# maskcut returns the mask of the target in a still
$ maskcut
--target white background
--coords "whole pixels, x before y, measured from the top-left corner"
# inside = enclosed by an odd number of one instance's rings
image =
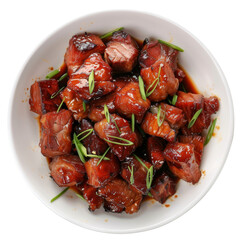
[[[0,19],[0,43],[1,89],[0,93],[1,115],[0,119],[1,135],[1,153],[0,176],[1,180],[0,201],[0,239],[54,239],[58,240],[65,239],[127,239],[150,239],[154,237],[161,239],[240,239],[239,227],[240,203],[240,186],[239,182],[240,159],[239,155],[240,141],[240,113],[239,104],[240,100],[239,83],[240,69],[239,65],[240,47],[240,9],[237,4],[238,0],[234,1],[230,0],[226,1],[197,0],[193,1],[180,0],[158,0],[132,1],[128,0],[112,1],[81,0],[75,1],[26,1],[2,1]],[[141,233],[124,235],[114,235],[94,232],[74,225],[56,215],[42,204],[30,190],[23,177],[16,165],[16,160],[13,156],[9,141],[9,97],[18,74],[23,64],[33,51],[47,36],[67,22],[92,12],[113,9],[123,9],[144,11],[157,14],[170,19],[186,28],[202,41],[215,57],[227,78],[233,99],[235,111],[235,134],[231,150],[225,165],[218,179],[207,195],[192,209],[180,218],[160,228]]]

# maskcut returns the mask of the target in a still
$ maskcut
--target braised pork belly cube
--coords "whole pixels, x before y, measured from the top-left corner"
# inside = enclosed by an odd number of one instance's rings
[[[117,176],[120,170],[120,166],[119,162],[117,158],[113,153],[109,152],[106,156],[111,160],[105,160],[103,159],[99,164],[100,159],[98,158],[92,158],[85,163],[85,166],[87,174],[88,179],[87,183],[95,188],[104,186],[105,185],[112,179]]]
[[[131,119],[133,113],[135,117],[137,123],[141,123],[145,113],[149,108],[151,103],[148,99],[144,100],[142,98],[139,87],[139,84],[135,82],[130,82],[124,87],[116,94],[115,102],[114,102],[118,113],[124,116],[129,119]]]
[[[150,67],[141,69],[141,70],[140,74],[145,84],[145,89],[150,92],[150,91],[154,89],[153,93],[148,97],[150,101],[158,102],[166,99],[168,95],[169,95],[173,96],[177,91],[179,86],[179,82],[177,78],[175,78],[174,74],[171,68],[168,63],[164,60],[158,60]],[[159,81],[155,81],[157,80],[159,75]],[[154,88],[156,83],[157,85],[155,89]],[[160,70],[160,75],[159,73]]]
[[[49,166],[51,172],[50,174],[51,176],[57,184],[58,186],[63,187],[70,187],[82,182],[84,179],[85,173],[86,173],[84,165],[81,161],[78,156],[72,155],[62,155],[64,156],[60,156],[54,157]]]
[[[131,214],[136,212],[139,210],[142,199],[142,195],[141,193],[134,190],[128,183],[123,180],[119,178],[115,178],[106,185],[98,190],[98,194],[104,198],[107,203],[108,204],[104,204],[104,206],[108,206],[108,211],[112,211],[114,209],[119,210],[116,212],[120,212],[120,210],[125,210],[126,213]]]
[[[115,154],[116,154],[119,160],[122,161],[133,152],[134,152],[136,148],[140,145],[141,141],[141,139],[140,135],[135,132],[132,132],[132,130],[128,121],[121,117],[115,114],[112,114],[109,122],[105,119],[104,119],[99,122],[95,123],[94,128],[94,129],[100,138],[105,140],[114,153]],[[122,141],[113,137],[121,138],[131,142]],[[119,144],[115,144],[117,143],[121,143]]]
[[[106,212],[118,213],[122,213],[124,211],[125,207],[121,205],[118,205],[113,202],[110,202],[104,201],[104,208]]]
[[[31,85],[30,92],[30,97],[29,102],[30,106],[30,110],[40,115],[44,114],[48,112],[56,111],[61,102],[59,95],[55,96],[57,97],[51,98],[51,96],[52,96],[59,91],[58,83],[57,80],[52,79],[50,80],[46,80],[35,82],[35,83]]]
[[[92,133],[82,140],[83,145],[86,147],[88,155],[89,154],[102,155],[106,150],[108,146],[106,142],[100,138],[98,136],[94,130],[92,124],[87,119],[83,119],[80,123],[79,125],[75,126],[74,130],[77,135],[87,130],[91,130],[92,128]],[[86,132],[79,136],[79,140],[80,139],[87,135],[90,132]]]
[[[67,107],[73,114],[74,119],[78,121],[80,121],[88,116],[89,104],[86,104],[85,102],[86,109],[84,109],[83,101],[84,102],[76,92],[67,87],[61,92],[60,96],[62,100],[63,100]]]
[[[176,187],[178,182],[178,178],[175,176],[168,170],[164,167],[164,169],[161,169],[157,174],[156,178],[154,178],[150,192],[155,200],[161,203],[162,204],[164,204],[169,197],[173,196],[176,192]]]
[[[174,142],[176,138],[176,132],[170,126],[167,121],[163,120],[163,122],[159,128],[157,114],[152,114],[154,113],[147,112],[145,115],[145,116],[141,125],[141,127],[145,133],[149,134],[150,135],[160,137],[164,139],[169,142]],[[160,119],[161,120],[162,122],[162,119]]]
[[[67,84],[69,88],[77,92],[82,99],[87,101],[91,99],[92,98],[100,97],[109,93],[115,89],[115,86],[113,82],[111,82],[112,78],[111,73],[111,67],[105,62],[104,61],[99,53],[95,53],[93,54],[92,54],[85,60],[83,64],[76,72],[72,74]],[[94,88],[92,93],[90,95],[89,88],[89,76],[93,70],[94,72]]]
[[[163,152],[165,144],[163,140],[163,139],[156,137],[149,137],[147,140],[147,153],[149,161],[152,163],[153,167],[157,170],[161,168],[164,163],[164,159]]]
[[[219,109],[219,99],[217,97],[213,96],[212,97],[206,98],[204,98],[204,110],[205,118],[206,128],[210,125],[211,121],[211,115],[216,113]]]
[[[113,33],[112,39],[111,41],[107,43],[107,48],[106,48],[104,53],[104,57],[106,61],[112,67],[115,72],[131,72],[137,62],[138,53],[137,45],[130,35],[122,31],[118,31],[118,32]]]
[[[201,176],[199,161],[198,156],[195,155],[194,146],[193,144],[180,143],[176,142],[177,143],[169,143],[165,149],[164,152],[164,157],[172,173],[182,179],[193,184],[196,184],[199,180]]]
[[[72,73],[73,73],[83,64],[84,60],[88,57],[93,53],[98,53],[103,54],[104,51],[106,47],[102,41],[98,36],[91,34],[83,33],[85,34],[79,34],[75,35],[71,38],[69,42],[69,46],[65,54],[64,60],[68,68],[68,73],[70,77]]]
[[[133,156],[129,156],[131,157],[127,157],[121,164],[121,175],[123,179],[124,179],[134,188],[142,194],[147,194],[148,191],[146,179],[148,170],[152,165],[148,162],[140,158],[140,160],[146,165],[144,166]],[[131,185],[131,171],[133,171],[133,177],[134,181]]]
[[[44,156],[49,157],[53,157],[68,154],[70,154],[72,149],[71,133],[72,129],[73,120],[71,111],[67,110],[62,110],[59,112],[53,112],[47,113],[41,116],[40,120],[41,128],[41,137],[40,142],[41,152]]]
[[[139,58],[139,63],[142,68],[146,68],[151,67],[154,63],[160,59],[164,59],[169,65],[172,68],[173,72],[177,69],[178,57],[178,55],[179,51],[167,46],[164,44],[160,43],[157,41],[151,41],[144,45],[144,46],[141,51]]]

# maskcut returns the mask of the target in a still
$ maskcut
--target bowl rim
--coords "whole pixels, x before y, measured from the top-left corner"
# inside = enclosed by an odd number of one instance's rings
[[[225,76],[220,66],[214,57],[208,49],[199,39],[186,29],[177,23],[168,18],[164,17],[159,14],[154,14],[150,12],[146,11],[124,10],[108,10],[106,11],[99,11],[93,12],[89,14],[85,14],[62,25],[48,35],[33,49],[25,60],[17,75],[17,76],[12,88],[10,98],[10,108],[8,112],[8,126],[9,124],[8,130],[10,134],[10,140],[13,150],[14,158],[18,166],[21,170],[20,171],[26,183],[37,198],[46,206],[59,216],[78,226],[83,227],[87,229],[105,233],[123,234],[130,233],[134,233],[146,231],[160,227],[178,218],[187,212],[201,200],[208,192],[215,182],[221,172],[224,165],[226,161],[232,144],[234,133],[234,110],[232,98],[230,90]],[[163,21],[167,22],[175,26],[187,34],[197,42],[207,54],[211,59],[213,63],[221,78],[222,83],[225,88],[227,98],[229,102],[229,123],[231,126],[231,131],[229,134],[229,139],[227,143],[227,148],[225,152],[223,157],[224,161],[222,162],[220,167],[218,171],[212,179],[208,184],[203,190],[200,195],[196,197],[193,201],[175,215],[164,220],[159,223],[156,223],[145,227],[137,228],[138,227],[121,230],[97,227],[92,226],[85,223],[78,223],[66,216],[49,205],[39,196],[38,192],[30,182],[26,175],[24,173],[24,169],[18,158],[17,151],[15,147],[15,142],[13,130],[14,121],[13,117],[13,113],[14,99],[18,84],[21,76],[28,63],[33,56],[36,51],[40,48],[53,36],[58,32],[62,30],[67,26],[79,21],[83,18],[88,17],[105,14],[115,14],[132,14],[140,14],[151,17],[158,18]]]

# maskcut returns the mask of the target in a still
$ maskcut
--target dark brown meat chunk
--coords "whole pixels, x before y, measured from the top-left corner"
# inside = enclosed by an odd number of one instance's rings
[[[125,208],[124,206],[115,204],[114,202],[110,202],[104,201],[104,208],[106,212],[119,213],[123,212]]]
[[[118,31],[120,32],[115,32],[112,37],[112,40],[107,44],[107,48],[105,49],[104,56],[105,59],[113,69],[116,72],[131,72],[134,66],[136,65],[137,61],[138,54],[138,50],[134,41],[129,34],[127,34],[122,31]]]
[[[160,43],[157,41],[151,41],[145,45],[144,46],[140,54],[139,59],[139,63],[142,68],[147,68],[152,66],[157,60],[162,59],[166,60],[166,61],[170,66],[172,68],[173,72],[177,69],[178,55],[179,51]]]
[[[59,113],[55,112],[45,113],[47,114],[42,115],[40,119],[41,129],[41,137],[40,142],[41,152],[44,156],[49,157],[53,157],[61,155],[63,155],[71,153],[72,147],[71,135],[72,127],[73,120],[71,111],[67,110],[61,110]]]
[[[48,112],[56,111],[61,102],[59,95],[51,99],[51,96],[55,93],[57,93],[59,89],[57,80],[52,79],[50,80],[45,80],[36,82],[31,86],[30,91],[30,97],[29,102],[30,106],[30,110],[40,115],[44,114]]]
[[[64,102],[69,110],[73,113],[73,116],[75,120],[80,121],[88,116],[89,104],[85,103],[86,108],[84,111],[83,101],[78,94],[74,91],[66,87],[61,93],[60,95],[62,100],[64,99]]]
[[[83,64],[84,60],[88,57],[93,53],[98,53],[103,54],[104,51],[106,47],[102,41],[98,36],[92,34],[88,34],[86,33],[84,34],[79,34],[75,35],[71,38],[69,42],[69,46],[65,54],[65,62],[68,68],[68,73],[70,77],[72,73],[73,73]]]
[[[131,119],[132,114],[134,114],[137,123],[141,123],[145,113],[149,108],[151,103],[148,99],[144,100],[142,98],[139,87],[139,84],[135,82],[131,82],[126,85],[121,90],[117,92],[115,100],[115,105],[118,113],[124,116],[129,119]]]
[[[50,173],[52,177],[59,187],[70,187],[82,182],[84,179],[85,173],[85,169],[84,165],[81,161],[78,156],[72,155],[64,155],[62,156],[54,157],[49,166],[51,173]]]
[[[133,169],[133,177],[134,181],[132,185],[132,187],[136,188],[137,191],[141,192],[141,194],[147,194],[148,191],[146,179],[148,170],[152,165],[148,162],[145,161],[141,159],[141,160],[145,165],[146,167],[143,166],[135,157],[131,156],[132,157],[127,157],[124,162],[121,163],[121,168],[122,168],[121,172],[121,176],[130,184],[131,172],[130,173],[130,169],[132,171]]]
[[[164,152],[164,156],[170,169],[173,174],[184,180],[193,184],[197,183],[199,180],[201,176],[200,168],[199,163],[199,159],[196,157],[193,144],[177,143],[169,143],[165,149]]]
[[[163,154],[164,146],[165,145],[163,140],[161,138],[155,137],[149,137],[147,140],[147,152],[149,161],[153,164],[154,168],[158,170],[159,169],[161,168],[164,163],[164,158]]]
[[[170,142],[174,142],[176,138],[176,132],[169,126],[168,122],[164,120],[161,126],[159,127],[158,123],[157,114],[152,114],[154,113],[147,112],[145,116],[141,125],[141,127],[145,133],[149,134],[150,135],[160,137]],[[161,118],[160,120],[162,120]]]
[[[128,121],[121,117],[115,114],[111,114],[111,120],[108,124],[107,119],[104,119],[94,125],[94,128],[100,138],[110,140],[110,141],[126,143],[111,137],[112,136],[119,137],[127,140],[132,142],[134,144],[125,146],[126,145],[121,145],[108,142],[107,143],[113,151],[115,155],[116,154],[120,161],[122,161],[133,152],[134,152],[141,142],[140,136],[134,132],[132,132],[132,130]],[[121,133],[120,134],[116,126],[117,125],[119,129]],[[115,126],[114,120],[117,124]]]
[[[105,185],[111,180],[118,175],[118,174],[120,170],[120,166],[119,162],[117,158],[113,153],[109,152],[106,156],[111,160],[102,160],[98,166],[98,163],[100,159],[98,158],[92,158],[88,161],[85,164],[86,171],[87,173],[88,179],[87,183],[92,186],[98,188],[96,187],[101,187]]]
[[[98,194],[104,198],[107,203],[108,206],[110,206],[108,210],[110,210],[114,209],[114,205],[118,211],[118,213],[120,209],[124,210],[125,208],[125,212],[131,214],[136,212],[139,210],[142,199],[142,194],[133,190],[133,188],[127,183],[124,180],[116,178],[111,181],[104,187],[103,187],[98,190]]]
[[[112,78],[111,73],[111,67],[105,62],[104,61],[99,53],[95,53],[91,55],[84,61],[84,62],[82,66],[74,73],[71,76],[68,82],[68,87],[73,90],[77,92],[81,98],[85,100],[89,100],[92,98],[100,97],[109,93],[115,89],[115,86],[113,82],[111,82]],[[90,73],[92,72],[93,69],[94,71],[94,83],[95,83],[93,92],[90,95],[89,88],[89,81],[88,81]]]
[[[159,76],[159,80],[155,89],[152,94],[148,97],[151,101],[158,102],[166,99],[168,95],[169,95],[173,96],[177,91],[179,86],[179,82],[177,78],[175,78],[174,74],[171,68],[168,63],[164,60],[158,60],[150,67],[141,69],[140,73],[143,80],[145,84],[146,90],[150,90],[149,91],[153,89],[155,85],[155,81],[158,77]],[[159,74],[159,69],[161,66],[160,75],[160,77]]]
[[[93,129],[93,132],[87,137],[82,140],[83,145],[86,147],[88,154],[92,154],[101,155],[105,152],[108,146],[106,142],[97,136],[97,135],[93,128],[93,127],[89,120],[83,119],[78,126],[75,127],[75,131],[77,135],[84,131],[89,129]],[[86,133],[80,136],[79,139],[80,139],[85,136],[86,136],[87,132]]]

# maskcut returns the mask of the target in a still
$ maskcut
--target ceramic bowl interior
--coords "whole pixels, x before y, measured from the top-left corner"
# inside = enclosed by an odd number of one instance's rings
[[[12,140],[16,154],[17,162],[27,181],[39,199],[52,210],[64,218],[80,226],[98,231],[116,233],[125,233],[143,231],[163,225],[177,218],[195,205],[206,193],[212,185],[223,167],[231,144],[233,132],[233,111],[231,98],[227,83],[221,70],[216,62],[207,49],[194,37],[187,31],[178,25],[160,17],[138,12],[124,11],[114,11],[92,14],[78,19],[66,25],[47,38],[33,53],[25,65],[17,81],[13,95],[11,114],[11,124]],[[69,191],[54,203],[50,203],[50,199],[62,190],[50,179],[48,165],[45,158],[40,153],[39,144],[39,127],[35,114],[29,111],[28,99],[29,95],[29,88],[34,81],[44,78],[49,71],[49,67],[57,68],[62,64],[64,54],[71,36],[80,32],[90,32],[102,34],[123,25],[126,31],[138,39],[143,39],[147,37],[169,41],[183,48],[184,52],[180,54],[180,62],[194,81],[200,91],[206,96],[215,95],[219,97],[221,106],[218,115],[216,135],[205,148],[201,168],[203,172],[201,180],[195,186],[180,180],[177,191],[177,198],[171,198],[166,203],[170,208],[153,201],[147,201],[143,203],[138,213],[132,215],[107,213],[102,209],[93,212],[89,212],[87,203],[75,196],[74,192]]]

